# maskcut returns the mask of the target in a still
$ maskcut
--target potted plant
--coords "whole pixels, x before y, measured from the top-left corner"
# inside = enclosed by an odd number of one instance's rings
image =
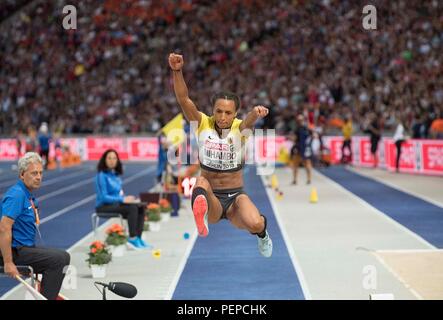
[[[161,199],[160,199],[159,203],[161,215],[161,221],[167,221],[170,219],[171,215],[172,207],[169,201],[165,198]]]
[[[86,260],[88,264],[91,269],[93,279],[94,278],[104,278],[106,275],[106,267],[108,263],[112,260],[112,254],[108,250],[106,246],[100,241],[94,241],[89,247],[90,250],[88,254],[89,258]]]
[[[115,257],[119,257],[123,256],[123,255],[126,250],[127,237],[124,232],[124,228],[120,225],[118,224],[114,224],[105,230],[107,235],[105,242],[110,246],[111,246],[113,256]]]
[[[149,225],[148,216],[149,215],[145,214],[144,219],[144,224],[143,231],[145,232],[149,231]]]
[[[148,231],[150,230],[149,227],[148,217],[145,213],[144,219],[144,223],[142,235],[142,239],[146,242],[148,241]]]
[[[149,225],[149,230],[152,231],[156,232],[160,230],[160,222],[161,218],[160,214],[160,208],[159,204],[155,203],[149,203],[147,206],[146,213]]]

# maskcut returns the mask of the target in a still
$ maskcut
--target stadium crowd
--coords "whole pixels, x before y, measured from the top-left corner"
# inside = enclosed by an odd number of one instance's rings
[[[69,2],[36,0],[22,7],[24,1],[7,0],[9,16],[0,23],[0,135],[7,136],[47,122],[53,132],[64,134],[88,133],[131,134],[156,132],[179,111],[174,95],[167,60],[168,54],[173,51],[183,54],[185,59],[184,73],[193,99],[203,111],[210,112],[210,96],[221,89],[239,93],[242,103],[242,115],[255,104],[270,106],[271,114],[258,126],[275,129],[282,135],[295,130],[297,113],[304,113],[311,125],[322,128],[323,133],[337,133],[345,116],[351,116],[356,130],[364,130],[368,117],[376,116],[384,133],[392,133],[401,117],[413,138],[429,138],[442,137],[437,124],[443,122],[443,61],[441,53],[443,46],[443,2],[436,0],[372,1],[377,9],[377,30],[363,30],[362,23],[364,1],[335,0],[303,1],[232,0],[194,0],[157,1],[141,0],[82,0],[75,3],[78,21],[76,30],[64,30],[62,8]],[[14,11],[14,3],[21,8]]]

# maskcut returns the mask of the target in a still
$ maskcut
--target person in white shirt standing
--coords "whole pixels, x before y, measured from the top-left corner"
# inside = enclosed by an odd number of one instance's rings
[[[405,130],[404,121],[402,117],[398,117],[398,120],[396,129],[393,138],[394,142],[396,146],[397,153],[396,160],[396,172],[399,172],[399,167],[400,159],[401,155],[402,145],[406,140]]]

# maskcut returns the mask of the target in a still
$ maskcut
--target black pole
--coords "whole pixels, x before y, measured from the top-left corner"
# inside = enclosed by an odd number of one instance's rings
[[[104,287],[102,293],[103,294],[102,299],[105,300],[106,300],[106,287]]]

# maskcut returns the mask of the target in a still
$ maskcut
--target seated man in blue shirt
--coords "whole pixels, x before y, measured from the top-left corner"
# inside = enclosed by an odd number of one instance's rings
[[[30,265],[36,273],[43,275],[41,287],[41,291],[42,295],[51,300],[56,299],[59,293],[65,274],[66,268],[70,263],[70,255],[66,252],[62,250],[43,247],[37,247],[35,244],[35,237],[39,223],[38,206],[31,192],[39,188],[42,180],[42,159],[37,153],[31,152],[27,152],[18,162],[19,178],[20,180],[5,193],[1,204],[0,221],[0,247],[1,251],[0,260],[0,266],[4,264],[4,269],[5,273],[14,278],[19,274],[16,265]]]

